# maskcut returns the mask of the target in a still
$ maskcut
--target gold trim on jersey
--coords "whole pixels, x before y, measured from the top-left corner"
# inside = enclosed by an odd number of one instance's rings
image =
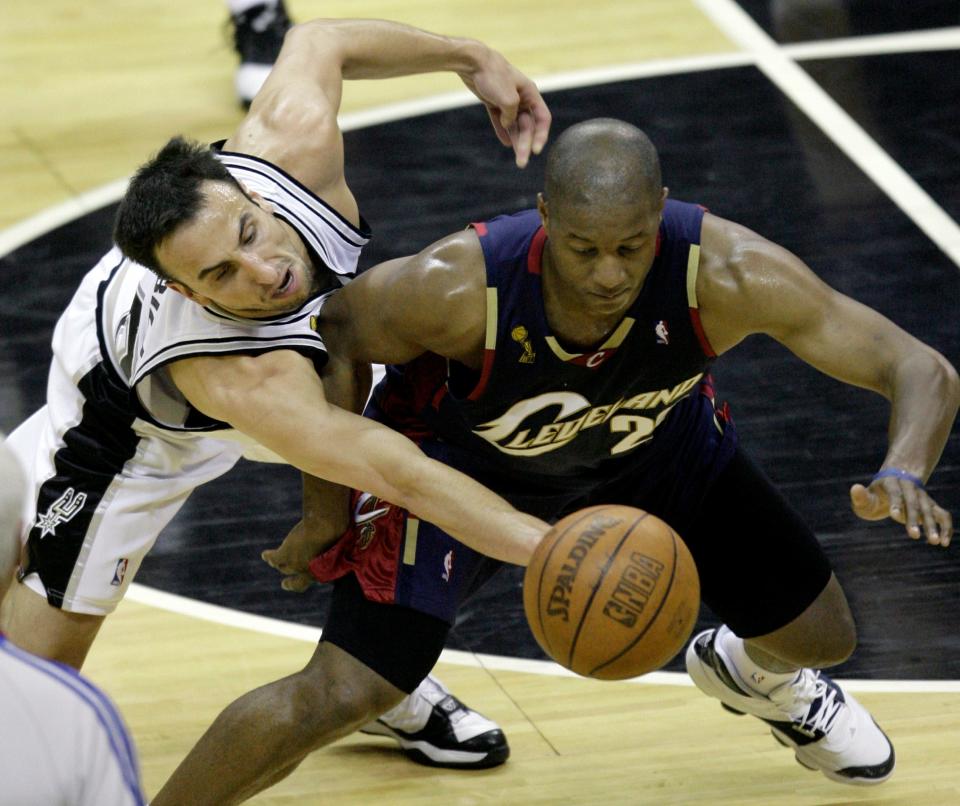
[[[697,244],[690,244],[689,249],[687,265],[687,294],[689,307],[695,309],[699,308],[696,288],[696,283],[698,275],[700,252],[700,246]]]
[[[402,561],[404,565],[415,566],[419,526],[420,520],[408,515],[405,532],[404,544]]]
[[[486,290],[486,323],[485,346],[486,350],[495,350],[497,338],[498,308],[498,302],[497,289],[489,286]]]
[[[570,361],[588,354],[600,353],[604,351],[618,348],[623,342],[635,323],[634,319],[626,316],[617,328],[600,347],[587,353],[570,353],[563,349],[554,337],[549,335],[545,337],[545,340],[557,357],[564,361]]]

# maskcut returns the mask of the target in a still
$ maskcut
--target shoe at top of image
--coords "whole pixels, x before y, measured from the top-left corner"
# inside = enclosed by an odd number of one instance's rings
[[[243,12],[231,15],[229,22],[233,29],[233,43],[240,61],[235,77],[235,87],[238,98],[244,106],[248,106],[262,86],[279,54],[286,32],[293,26],[282,1],[274,3],[264,3],[253,6]]]

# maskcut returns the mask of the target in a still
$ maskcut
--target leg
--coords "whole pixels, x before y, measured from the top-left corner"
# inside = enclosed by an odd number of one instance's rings
[[[37,593],[24,584],[13,583],[4,601],[1,631],[16,645],[36,655],[67,664],[79,670],[104,620],[103,616],[67,612],[49,605],[45,597]]]
[[[409,693],[414,691],[438,658],[450,627],[445,621],[408,608],[371,602],[364,598],[352,574],[336,582],[322,642],[304,670],[250,692],[226,708],[178,768],[153,802],[154,806],[166,804],[225,804],[241,802],[290,773],[308,753],[360,728],[399,703]]]
[[[332,643],[322,641],[307,666],[300,672],[250,692],[231,704],[216,720],[151,803],[155,806],[190,803],[196,806],[218,806],[242,802],[286,775],[310,752],[354,731],[399,702],[406,694]]]
[[[855,647],[855,627],[845,596],[813,534],[758,469],[738,453],[718,479],[690,533],[690,543],[700,571],[704,600],[730,625],[698,634],[687,651],[687,669],[697,686],[735,713],[748,713],[767,721],[776,740],[794,749],[798,762],[840,782],[863,784],[880,783],[891,775],[896,758],[889,740],[859,703],[827,676],[812,668],[839,663],[848,657]]]
[[[764,635],[744,640],[746,652],[757,664],[773,671],[794,671],[801,667],[828,667],[841,663],[851,655],[856,645],[856,628],[843,590],[835,575],[831,574],[828,584],[812,603],[798,616],[784,626]]]

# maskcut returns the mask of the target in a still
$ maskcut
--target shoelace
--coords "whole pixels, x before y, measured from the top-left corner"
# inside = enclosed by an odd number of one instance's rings
[[[784,693],[789,692],[789,699],[785,698],[786,702],[779,703],[789,714],[797,729],[807,733],[821,735],[829,732],[844,703],[837,700],[838,690],[836,686],[821,678],[820,673],[805,669],[800,672],[797,680]]]

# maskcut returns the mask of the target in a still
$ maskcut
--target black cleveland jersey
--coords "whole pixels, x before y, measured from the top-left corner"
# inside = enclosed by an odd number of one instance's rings
[[[546,317],[541,285],[541,258],[546,238],[535,210],[525,211],[476,225],[487,267],[487,327],[484,364],[479,374],[429,353],[402,367],[392,367],[376,390],[370,413],[414,436],[446,444],[448,461],[488,480],[503,475],[515,480],[568,488],[618,476],[664,459],[663,454],[681,447],[687,456],[709,429],[719,429],[705,375],[715,356],[700,327],[696,294],[702,207],[667,200],[653,264],[640,293],[620,323],[603,343],[584,353],[569,353],[554,337]]]

